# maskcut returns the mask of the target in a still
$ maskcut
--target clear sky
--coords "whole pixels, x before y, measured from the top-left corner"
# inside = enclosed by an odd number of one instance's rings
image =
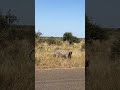
[[[43,35],[44,36],[49,36],[62,37],[65,32],[73,32],[71,33],[75,36],[84,38],[85,36],[85,0],[35,0],[35,19],[36,31],[40,31]]]

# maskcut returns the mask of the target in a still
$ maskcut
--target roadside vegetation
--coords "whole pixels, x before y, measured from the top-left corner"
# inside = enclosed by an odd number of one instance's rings
[[[4,16],[1,12],[0,17],[0,90],[34,90],[34,82],[35,80],[34,73],[35,75],[34,71],[35,71],[33,67],[34,67],[34,62],[30,61],[28,55],[32,47],[33,49],[34,47],[34,26],[18,25],[15,24],[18,19],[16,16],[11,13],[11,10],[8,10],[8,11]],[[29,83],[29,88],[28,86]]]
[[[106,28],[98,27],[98,25],[96,29],[96,24],[93,24],[89,19],[86,23],[86,30],[88,30],[88,32],[85,32],[90,34],[87,34],[86,43],[85,42],[86,46],[85,51],[86,51],[86,59],[87,57],[90,62],[89,65],[86,69],[86,89],[89,90],[119,90],[120,86],[120,81],[118,80],[120,73],[120,48],[119,50],[120,44],[120,32],[118,27],[118,29],[110,28]],[[87,56],[88,54],[89,56],[88,58]],[[100,30],[99,31],[99,32],[96,31]]]
[[[36,38],[35,51],[36,49],[35,56],[35,66],[41,68],[41,69],[54,68],[67,68],[80,67],[84,67],[85,59],[85,40],[81,38],[78,38],[72,35],[72,33],[68,32],[64,33],[63,37],[41,37],[42,33],[38,32],[36,34]],[[72,57],[71,59],[67,59],[59,57],[60,58],[54,57],[53,56],[53,55],[56,49],[69,50],[71,50],[73,52]]]

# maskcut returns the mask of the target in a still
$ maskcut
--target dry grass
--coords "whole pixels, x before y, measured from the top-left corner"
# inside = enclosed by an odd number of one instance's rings
[[[23,25],[20,29],[19,26],[17,29],[13,28],[14,32],[10,31],[13,29],[11,29],[0,31],[0,90],[34,90],[35,86],[35,78],[34,73],[35,75],[35,68],[34,70],[35,65],[34,61],[30,61],[28,55],[31,49],[34,48],[34,29],[33,25],[30,29],[28,25],[27,28],[24,28]]]
[[[111,50],[111,46],[113,42],[116,38],[115,37],[113,41],[113,38],[110,38],[110,39],[104,42],[95,41],[94,40],[93,45],[89,45],[89,48],[88,46],[86,54],[89,54],[90,55],[89,59],[90,61],[90,65],[87,69],[86,74],[86,89],[89,90],[119,90],[120,88],[120,83],[119,79],[120,71],[120,65],[118,63],[116,64],[111,61],[110,56]]]
[[[43,69],[44,68],[65,68],[80,67],[84,67],[85,57],[85,52],[83,51],[81,51],[82,46],[81,48],[81,46],[85,43],[84,40],[80,42],[80,43],[72,45],[70,45],[66,42],[62,42],[62,44],[60,45],[50,45],[50,46],[46,43],[41,43],[37,44],[36,49],[35,57],[36,59],[36,66],[37,66]],[[59,58],[53,57],[54,50],[57,48],[67,50],[71,50],[73,51],[72,58],[70,59]]]
[[[27,40],[23,40],[21,41],[15,41],[12,43],[11,44],[8,40],[6,43],[7,46],[4,49],[4,46],[1,46],[0,49],[1,49],[0,52],[1,58],[0,63],[1,61],[0,66],[0,90],[33,90],[34,88],[34,62],[29,61],[28,54],[28,53],[31,49],[31,45]],[[29,86],[28,88],[28,84],[29,82]]]

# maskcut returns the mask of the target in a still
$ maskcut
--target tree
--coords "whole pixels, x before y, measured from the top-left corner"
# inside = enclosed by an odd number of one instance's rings
[[[35,38],[41,38],[39,37],[43,34],[42,33],[38,31],[38,32],[35,33]]]
[[[13,10],[9,9],[5,17],[8,24],[8,25],[12,25],[13,24],[19,20],[15,15],[10,12]]]
[[[63,41],[71,41],[73,37],[71,32],[67,32],[65,33],[64,33],[63,37]]]
[[[8,28],[12,25],[16,23],[14,22],[18,22],[19,20],[15,15],[11,13],[11,9],[9,9],[6,14],[7,15],[3,15],[1,11],[0,16],[0,29]]]
[[[107,36],[105,30],[99,26],[95,24],[93,24],[88,16],[87,15],[85,21],[87,22],[85,23],[86,27],[85,25],[86,31],[86,39],[85,37],[86,41],[96,40],[100,40],[101,41],[107,39]]]
[[[20,20],[17,18],[18,17],[13,14],[12,14],[11,10],[12,11],[10,8],[7,12],[8,13],[3,14],[0,10],[0,40],[2,41],[7,40],[11,40],[12,41],[16,39],[17,38],[21,39],[18,37],[21,36],[16,33],[16,29],[14,27],[10,28],[12,26],[15,24],[16,24],[17,20],[18,21]]]
[[[67,32],[65,33],[64,33],[63,37],[63,41],[68,41],[71,45],[74,41],[74,43],[79,43],[79,39],[77,37],[73,36],[71,32]]]
[[[72,42],[77,43],[81,42],[80,41],[77,37],[73,36],[72,38]]]

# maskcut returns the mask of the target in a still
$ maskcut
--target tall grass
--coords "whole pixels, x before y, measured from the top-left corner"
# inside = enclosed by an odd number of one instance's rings
[[[37,43],[35,48],[36,48],[35,59],[36,61],[35,60],[35,65],[41,68],[41,69],[48,68],[65,68],[80,67],[84,67],[85,57],[85,53],[84,49],[82,52],[81,49],[82,47],[83,49],[82,45],[85,44],[83,39],[80,43],[72,45],[68,45],[70,44],[67,42],[62,42],[62,40],[60,45],[54,44],[50,45],[45,42],[43,43]],[[72,58],[70,59],[59,58],[53,57],[54,51],[54,50],[58,48],[59,49],[67,50],[71,50],[73,51]]]
[[[97,41],[93,41],[93,43],[94,44],[90,45],[87,43],[88,46],[86,54],[89,54],[90,65],[86,70],[86,89],[89,90],[119,90],[120,88],[120,83],[119,79],[120,71],[120,67],[119,63],[115,64],[111,59],[110,57],[111,55],[111,46],[113,43],[117,38],[114,37],[114,40],[112,36],[109,40],[102,42]]]
[[[35,63],[29,60],[29,56],[28,55],[31,49],[34,48],[34,44],[33,39],[31,42],[31,39],[27,38],[23,38],[25,39],[16,39],[12,40],[12,38],[10,41],[5,39],[6,40],[1,40],[0,49],[0,90],[34,90],[35,85],[34,87],[35,82],[34,84],[35,79],[34,74],[35,74],[34,65]],[[21,33],[21,34],[25,36],[21,36],[22,37],[26,36],[26,34],[24,34],[24,27],[23,30]],[[27,34],[28,36],[28,38],[30,34],[28,34],[29,33],[31,32],[32,34],[32,32],[28,30],[28,32]],[[15,33],[20,35],[19,32],[20,31],[15,31],[17,32]],[[8,38],[10,37],[8,36],[7,36]]]

